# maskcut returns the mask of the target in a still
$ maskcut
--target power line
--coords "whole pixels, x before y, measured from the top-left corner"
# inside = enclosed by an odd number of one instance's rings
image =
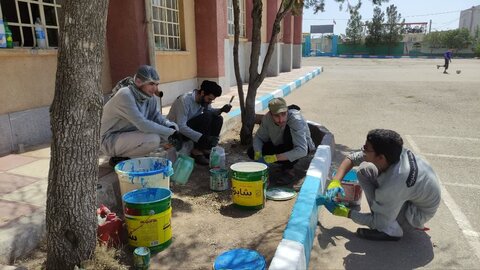
[[[417,15],[403,16],[401,16],[405,18],[410,17],[422,17],[427,16],[438,15],[452,13],[461,12],[461,10],[454,10],[456,11],[451,11],[435,13],[425,14]]]

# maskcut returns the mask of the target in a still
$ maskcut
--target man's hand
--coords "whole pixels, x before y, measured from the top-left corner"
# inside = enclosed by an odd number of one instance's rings
[[[256,151],[254,154],[254,160],[256,161],[260,160],[261,156],[262,158],[262,153],[260,151]]]
[[[345,197],[346,195],[344,190],[339,179],[333,179],[329,184],[326,191],[326,197],[332,200],[336,197],[337,193],[340,193],[342,197]]]
[[[263,156],[264,161],[269,164],[274,163],[278,160],[277,159],[276,155],[267,155]]]
[[[225,104],[220,110],[222,112],[228,113],[231,109],[232,107],[233,106],[229,104]]]
[[[349,217],[350,209],[346,207],[342,204],[339,204],[335,202],[326,196],[321,195],[316,198],[316,202],[319,207],[319,205],[323,205],[326,207],[328,211],[334,215],[344,217]]]
[[[176,130],[173,134],[168,137],[168,142],[174,146],[177,151],[180,150],[183,144],[183,135],[177,131]]]

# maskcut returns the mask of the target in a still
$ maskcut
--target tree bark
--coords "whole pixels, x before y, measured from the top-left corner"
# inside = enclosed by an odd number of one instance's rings
[[[96,184],[98,180],[98,164],[100,129],[100,123],[103,101],[101,87],[101,74],[105,43],[106,24],[108,0],[87,0],[81,1],[67,0],[62,7],[64,15],[60,23],[60,39],[54,98],[50,111],[52,137],[50,168],[48,181],[46,219],[47,233],[47,269],[73,269],[75,265],[80,266],[82,262],[92,257],[96,247]]]
[[[249,81],[245,107],[241,107],[242,113],[242,126],[240,136],[241,144],[246,145],[251,144],[254,125],[255,123],[255,100],[258,89],[266,75],[267,69],[274,51],[274,47],[277,42],[277,37],[280,30],[280,23],[288,12],[292,11],[293,6],[297,0],[282,0],[273,25],[272,33],[266,55],[260,73],[258,71],[261,48],[261,36],[262,14],[263,5],[261,0],[253,0],[252,19],[252,45],[250,58],[249,75]]]

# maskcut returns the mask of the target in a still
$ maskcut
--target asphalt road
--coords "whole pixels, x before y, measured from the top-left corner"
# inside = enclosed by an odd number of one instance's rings
[[[368,131],[375,128],[386,128],[395,130],[402,135],[406,147],[423,156],[432,166],[439,177],[442,187],[442,203],[436,215],[427,225],[431,230],[426,233],[418,232],[406,235],[400,242],[373,242],[357,238],[354,233],[359,226],[348,219],[333,216],[322,208],[310,260],[309,269],[480,269],[480,170],[477,166],[480,160],[480,59],[453,59],[448,75],[435,68],[436,64],[443,64],[443,59],[349,59],[312,57],[303,59],[302,65],[324,66],[323,73],[286,98],[287,102],[299,105],[306,118],[325,125],[336,136],[336,154],[334,158],[334,167],[338,166],[345,154],[362,146]],[[368,211],[368,207],[362,201],[362,211]],[[461,74],[455,74],[457,69],[461,70]]]

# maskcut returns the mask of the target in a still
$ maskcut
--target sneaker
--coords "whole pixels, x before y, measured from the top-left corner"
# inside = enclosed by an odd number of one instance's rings
[[[199,154],[197,155],[191,154],[191,156],[195,161],[197,164],[202,165],[209,165],[209,161],[203,154]]]
[[[119,163],[123,161],[131,159],[128,157],[111,157],[109,160],[109,165],[113,167],[114,167]]]
[[[450,74],[448,72],[444,71],[443,74]]]
[[[391,236],[383,232],[374,229],[358,228],[356,232],[359,237],[362,238],[369,240],[376,241],[398,241],[402,238],[400,237]]]
[[[435,66],[437,67],[438,70],[440,66],[439,65]]]

